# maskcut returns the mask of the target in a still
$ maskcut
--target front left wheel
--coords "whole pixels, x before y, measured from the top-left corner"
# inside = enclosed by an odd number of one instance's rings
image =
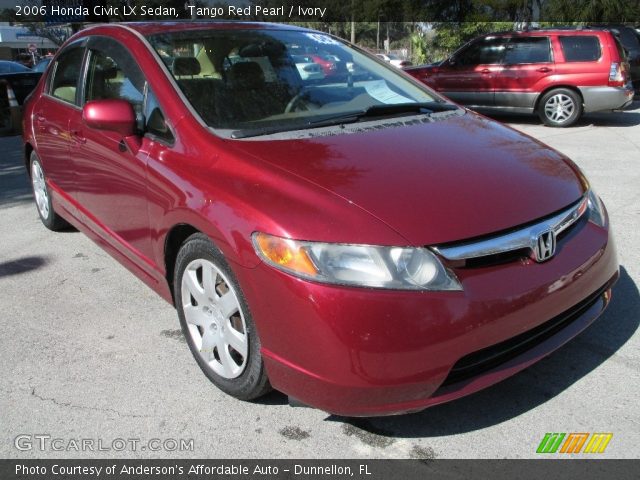
[[[260,341],[247,304],[231,270],[220,252],[205,235],[198,233],[189,237],[180,250],[176,262],[174,281],[175,301],[183,331],[190,349],[202,371],[218,388],[235,397],[244,400],[253,400],[271,390],[260,352]]]
[[[45,174],[39,159],[35,152],[32,152],[30,158],[30,173],[33,192],[39,216],[44,226],[53,231],[58,231],[69,227],[69,224],[61,217],[57,214],[53,208],[50,192],[46,180]]]

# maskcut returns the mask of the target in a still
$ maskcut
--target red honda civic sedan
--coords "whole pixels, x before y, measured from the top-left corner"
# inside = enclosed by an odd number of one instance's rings
[[[24,109],[25,162],[31,177],[38,212],[45,226],[55,231],[70,223],[87,234],[176,308],[188,345],[202,371],[218,388],[242,400],[254,399],[274,388],[303,403],[340,415],[382,415],[414,411],[475,392],[524,369],[568,341],[595,320],[606,305],[619,270],[606,209],[576,165],[568,158],[531,138],[453,104],[425,86],[365,52],[332,36],[296,27],[270,24],[189,22],[96,25],[77,34],[63,46]],[[300,49],[337,58],[335,74],[322,80],[304,81],[291,56]]]

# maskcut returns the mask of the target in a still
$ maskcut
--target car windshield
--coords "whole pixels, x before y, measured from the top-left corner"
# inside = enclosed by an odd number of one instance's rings
[[[220,135],[230,136],[239,131],[265,132],[296,130],[318,125],[328,126],[333,117],[337,122],[350,113],[371,112],[373,107],[378,116],[403,114],[398,104],[421,105],[429,103],[442,105],[444,101],[365,54],[328,35],[307,31],[268,29],[236,29],[214,29],[163,33],[148,37],[149,41],[166,65],[189,102],[206,123]],[[332,63],[333,67],[323,69],[320,64],[314,63],[314,57],[321,57]],[[424,113],[410,107],[404,114]],[[378,106],[394,106],[384,113]]]
[[[33,71],[40,72],[44,72],[49,64],[51,60],[52,59],[47,58],[38,62],[33,68]]]

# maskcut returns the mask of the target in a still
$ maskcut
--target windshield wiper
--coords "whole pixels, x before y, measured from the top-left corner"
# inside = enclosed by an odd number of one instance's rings
[[[420,102],[393,104],[383,104],[373,105],[362,110],[343,113],[337,115],[325,117],[298,124],[285,126],[281,125],[251,129],[233,131],[231,137],[235,139],[266,135],[288,131],[299,130],[351,123],[357,122],[365,118],[376,118],[402,114],[406,113],[427,114],[457,110],[457,106],[447,103],[446,102]]]
[[[420,114],[428,114],[456,110],[459,108],[454,105],[442,102],[434,102],[417,102],[411,103],[385,104],[373,105],[359,113],[361,117],[373,117],[390,115],[402,113],[410,113],[414,112]]]
[[[310,120],[309,125],[315,128],[323,126],[327,126],[344,123],[353,123],[366,118],[379,118],[407,113],[422,114],[429,114],[447,111],[458,110],[457,106],[447,103],[435,102],[420,102],[393,104],[381,104],[369,106],[365,109],[327,117],[316,120]]]

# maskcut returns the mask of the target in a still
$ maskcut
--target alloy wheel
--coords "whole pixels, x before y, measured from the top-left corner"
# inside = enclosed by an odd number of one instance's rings
[[[188,264],[183,274],[181,282],[182,304],[188,332],[200,356],[211,370],[221,377],[228,379],[236,378],[242,374],[246,366],[249,352],[249,340],[245,320],[238,297],[230,282],[216,265],[206,259],[196,259]]]
[[[545,114],[549,119],[557,123],[563,123],[572,117],[576,107],[574,101],[569,96],[562,93],[557,93],[549,98],[545,104],[544,108]]]
[[[44,219],[48,219],[50,212],[48,191],[47,190],[44,174],[38,161],[33,161],[31,168],[31,176],[34,194],[37,207],[40,214]]]

